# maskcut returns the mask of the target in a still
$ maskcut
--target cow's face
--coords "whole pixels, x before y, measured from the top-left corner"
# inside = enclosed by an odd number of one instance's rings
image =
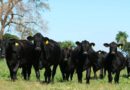
[[[93,43],[89,43],[89,42],[85,40],[83,41],[80,43],[81,42],[76,42],[76,44],[80,47],[82,52],[84,53],[82,54],[88,54],[89,50],[93,47],[92,46],[96,45]]]
[[[41,48],[43,44],[43,36],[39,33],[35,34],[32,38],[32,36],[27,37],[28,40],[34,44],[35,50],[40,51],[41,51]]]
[[[0,46],[1,56],[3,59],[5,57],[6,49],[6,48],[8,45],[9,39],[5,39],[1,40]]]
[[[105,57],[107,54],[107,52],[99,50],[98,52],[97,50],[98,60],[101,61],[105,58]]]
[[[63,51],[64,55],[64,61],[65,61],[69,60],[71,56],[71,51],[73,51],[69,48],[65,48]]]
[[[105,43],[104,44],[105,47],[109,47],[109,53],[112,54],[116,54],[117,52],[117,47],[123,46],[123,44],[118,44],[114,42],[109,43],[111,44]]]
[[[107,54],[107,52],[99,50],[98,52],[97,50],[97,55],[102,57],[103,56]]]
[[[12,53],[13,56],[17,58],[20,58],[22,49],[22,45],[19,41],[15,40],[10,40],[8,43],[8,48]]]
[[[5,57],[5,46],[4,42],[5,44],[4,40],[0,40],[0,57],[3,57],[1,58]]]

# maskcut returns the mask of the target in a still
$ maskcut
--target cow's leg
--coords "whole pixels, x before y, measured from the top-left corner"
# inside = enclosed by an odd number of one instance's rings
[[[88,68],[86,71],[86,83],[89,84],[90,82],[90,80],[91,68]]]
[[[72,69],[70,73],[70,79],[72,80],[73,79],[74,69]]]
[[[22,67],[21,76],[24,77],[24,72]]]
[[[47,68],[45,68],[44,76],[45,78],[45,83],[47,83]]]
[[[27,74],[26,79],[29,80],[30,79],[31,69],[32,65],[27,65]]]
[[[77,70],[78,82],[81,83],[82,83],[82,68],[80,67],[78,67]]]
[[[96,80],[97,78],[97,76],[96,72],[95,67],[93,67],[94,77]]]
[[[115,81],[115,83],[119,83],[119,79],[120,71],[117,71],[114,79]]]
[[[22,71],[24,79],[25,80],[27,80],[27,76],[26,78],[27,74],[27,70],[26,66],[24,66],[22,67]]]
[[[51,79],[51,71],[50,67],[46,67],[48,68],[45,68],[45,74],[44,72],[45,79],[45,83],[50,83]]]
[[[56,70],[58,65],[54,65],[53,67],[52,74],[52,82],[54,82],[54,77],[56,73]]]
[[[60,64],[60,68],[62,75],[63,80],[66,80],[65,75],[65,71],[63,66],[61,65]]]
[[[106,76],[106,69],[105,68],[103,69],[104,77]]]
[[[40,73],[38,64],[35,63],[33,66],[34,67],[37,80],[40,81]]]
[[[112,83],[112,78],[113,80],[112,76],[112,73],[109,69],[108,72],[108,82],[111,83]]]
[[[66,80],[69,81],[70,72],[68,70],[66,73]]]
[[[127,75],[128,73],[127,78],[129,78],[130,74],[130,67],[127,66]]]
[[[11,80],[14,81],[18,78],[16,76],[17,70],[15,73],[13,70],[13,65],[9,65],[7,62],[8,69],[9,68]]]
[[[17,78],[17,71],[13,72],[13,80],[15,81]]]
[[[16,81],[15,80],[13,77],[13,69],[12,71],[9,67],[10,72],[10,76],[12,81]]]
[[[47,80],[48,78],[47,83],[49,83],[51,82],[51,68],[49,68],[51,67],[47,68]]]
[[[100,71],[100,79],[103,79],[103,68],[101,68]]]

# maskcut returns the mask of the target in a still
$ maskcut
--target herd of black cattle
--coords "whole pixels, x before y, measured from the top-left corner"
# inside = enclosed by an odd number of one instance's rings
[[[45,68],[44,76],[45,80],[42,82],[48,83],[53,82],[57,67],[59,65],[62,74],[63,80],[72,80],[74,72],[78,73],[77,74],[78,82],[82,84],[82,72],[86,70],[86,83],[90,83],[90,80],[91,68],[93,68],[95,78],[97,77],[96,73],[99,69],[100,71],[100,77],[102,80],[106,73],[107,70],[108,74],[108,82],[110,82],[111,83],[113,79],[112,74],[116,74],[115,75],[114,79],[115,83],[119,83],[120,71],[126,67],[127,67],[128,77],[130,76],[130,59],[129,57],[125,57],[117,48],[123,44],[118,44],[114,42],[109,43],[111,44],[105,43],[104,42],[104,46],[109,48],[109,52],[101,51],[102,50],[96,51],[92,47],[96,44],[94,43],[90,43],[89,41],[85,40],[81,42],[77,41],[76,44],[77,45],[74,49],[67,47],[69,48],[61,48],[58,42],[55,41],[46,37],[44,37],[39,33],[38,33],[33,36],[29,36],[28,35],[27,40],[5,39],[0,41],[0,52],[2,57],[5,57],[6,61],[10,74],[11,80],[15,81],[17,78],[17,74],[18,68],[22,68],[22,76],[23,76],[25,80],[29,80],[31,72],[31,69],[33,66],[35,71],[36,77],[39,81],[40,79],[40,71],[38,70]],[[51,71],[51,66],[53,67]]]

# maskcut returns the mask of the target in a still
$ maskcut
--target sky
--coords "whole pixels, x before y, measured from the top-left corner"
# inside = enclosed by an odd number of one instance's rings
[[[48,36],[48,37],[57,41],[62,41],[66,40],[77,41],[87,40],[91,42],[93,42],[97,45],[94,48],[97,50],[104,50],[105,48],[103,45],[103,43],[109,43],[115,40],[115,37],[119,30],[120,31],[126,31],[130,37],[130,4],[130,0],[48,0],[51,10],[44,13],[44,17],[45,19],[48,23],[48,31],[43,35]],[[130,41],[130,38],[127,39]]]

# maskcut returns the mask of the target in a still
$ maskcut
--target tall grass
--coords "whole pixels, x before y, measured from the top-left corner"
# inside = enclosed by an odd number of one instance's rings
[[[18,76],[18,80],[14,82],[11,81],[9,77],[9,73],[5,60],[0,60],[0,90],[130,90],[130,79],[125,78],[124,75],[127,75],[126,70],[123,70],[121,73],[120,79],[120,83],[118,84],[114,84],[116,83],[109,84],[107,80],[107,75],[103,80],[97,79],[98,80],[92,79],[91,78],[90,83],[89,85],[85,83],[85,73],[84,71],[83,78],[83,83],[81,84],[80,85],[77,81],[77,76],[78,75],[74,74],[74,77],[72,81],[66,82],[61,82],[62,78],[61,73],[59,69],[59,67],[56,74],[54,83],[47,84],[43,84],[37,81],[35,75],[34,71],[32,68],[32,72],[30,80],[28,81],[23,80],[23,78],[21,76],[21,69],[19,69],[17,76]],[[41,80],[45,79],[44,78],[44,73],[43,75],[44,70],[41,70]],[[93,71],[91,76],[93,77]]]

